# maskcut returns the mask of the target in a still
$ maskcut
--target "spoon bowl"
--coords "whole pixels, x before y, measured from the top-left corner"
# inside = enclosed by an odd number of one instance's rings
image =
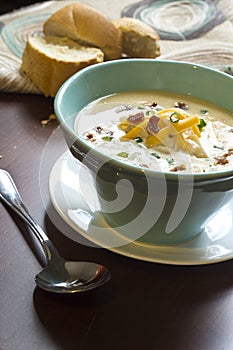
[[[29,227],[39,241],[45,254],[47,263],[43,270],[35,277],[36,284],[41,288],[48,291],[58,293],[74,293],[87,291],[98,287],[106,283],[111,278],[111,274],[109,270],[103,266],[93,262],[79,261],[67,261],[62,257],[59,254],[54,246],[45,233],[35,221],[24,204],[20,196],[16,186],[12,178],[8,172],[0,168],[0,200],[16,213]]]
[[[110,273],[104,266],[96,264],[91,262],[73,261],[66,261],[62,259],[59,259],[56,264],[56,268],[54,262],[49,261],[45,268],[35,277],[36,284],[43,289],[53,292],[60,293],[72,293],[85,291],[93,289],[107,282],[110,278]]]

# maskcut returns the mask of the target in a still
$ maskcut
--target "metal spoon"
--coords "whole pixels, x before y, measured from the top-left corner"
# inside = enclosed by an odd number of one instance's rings
[[[7,171],[0,169],[0,199],[14,211],[30,228],[40,242],[46,257],[47,263],[46,267],[35,277],[35,281],[38,286],[48,291],[59,293],[72,293],[81,292],[93,289],[104,284],[110,279],[111,275],[109,271],[103,266],[92,262],[72,261],[67,261],[61,257],[45,233],[34,220],[25,206],[19,194],[15,184],[9,173]]]

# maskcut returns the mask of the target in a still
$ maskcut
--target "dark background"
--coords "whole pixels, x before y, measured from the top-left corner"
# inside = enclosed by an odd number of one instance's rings
[[[20,8],[24,6],[30,5],[36,3],[44,2],[45,0],[9,0],[1,0],[0,3],[0,15],[3,14],[7,13],[16,9]]]

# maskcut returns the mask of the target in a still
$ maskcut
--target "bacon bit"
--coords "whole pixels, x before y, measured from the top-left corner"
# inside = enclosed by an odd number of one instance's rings
[[[215,157],[216,163],[215,161],[214,165],[219,165],[217,164],[224,165],[229,163],[229,160],[226,158],[228,157],[232,155],[233,155],[233,149],[229,149],[228,152],[223,155],[224,156],[219,157]]]
[[[228,152],[229,153],[224,154],[224,157],[227,157],[233,155],[233,149],[229,149]]]
[[[175,172],[179,171],[183,171],[186,170],[186,165],[184,164],[180,164],[182,165],[175,166],[174,168],[170,169],[170,171]]]
[[[218,157],[214,158],[216,159],[216,163],[215,161],[214,165],[224,165],[230,162],[228,160],[225,156],[221,156],[223,157]]]
[[[106,130],[106,134],[110,136],[113,136],[113,131],[112,130],[108,130],[107,132]]]
[[[123,111],[127,111],[132,109],[132,106],[128,105],[124,105],[126,106],[122,106],[118,107],[115,111],[117,112],[115,113],[119,113]]]
[[[94,135],[90,133],[89,133],[86,135],[87,139],[92,140],[94,137]]]
[[[175,102],[174,106],[177,108],[179,108],[183,110],[188,110],[189,109],[189,105],[184,102],[180,101],[176,102]]]
[[[160,119],[158,116],[154,115],[155,116],[150,117],[147,127],[147,131],[153,134],[157,134],[158,133],[160,129],[158,125],[158,123]]]
[[[144,114],[143,112],[139,112],[139,113],[134,114],[136,115],[130,115],[127,119],[127,120],[129,123],[135,125],[133,124],[138,124],[142,122],[145,119]]]
[[[159,104],[155,102],[154,102],[149,106],[151,107],[155,107]]]
[[[103,129],[101,126],[97,126],[95,129],[96,132],[100,134],[101,134],[101,133]]]

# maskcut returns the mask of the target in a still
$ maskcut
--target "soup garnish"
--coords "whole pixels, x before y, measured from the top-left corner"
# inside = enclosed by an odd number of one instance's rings
[[[100,124],[95,124],[88,130],[81,133],[81,137],[85,140],[92,143],[100,151],[114,158],[140,167],[171,172],[203,172],[220,171],[233,168],[233,119],[229,112],[224,111],[224,120],[215,118],[213,111],[208,108],[203,108],[201,103],[198,114],[197,108],[192,111],[192,100],[173,100],[172,106],[164,108],[157,101],[139,100],[136,93],[130,93],[135,95],[133,103],[123,103],[119,101],[124,94],[119,94],[119,99],[110,97],[98,102],[85,112],[95,116],[95,121],[100,119]],[[225,116],[229,117],[225,123]]]

